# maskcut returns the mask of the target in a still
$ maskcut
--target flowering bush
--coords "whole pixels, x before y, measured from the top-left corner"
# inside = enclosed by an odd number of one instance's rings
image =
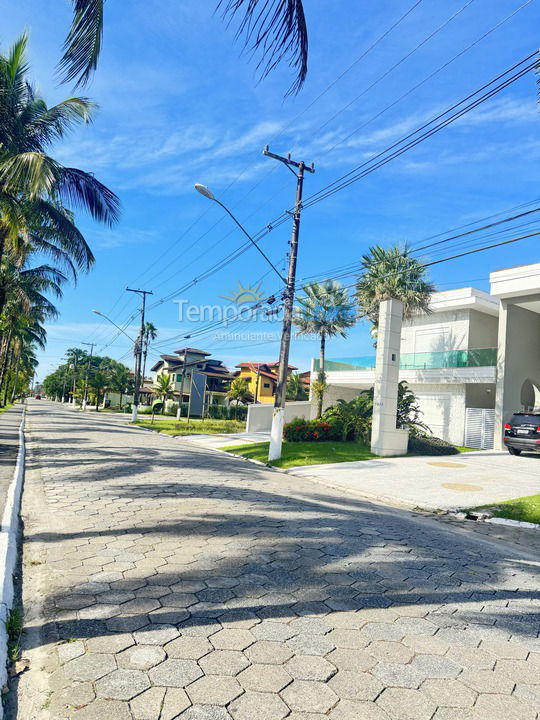
[[[342,430],[340,424],[334,420],[319,419],[310,421],[299,418],[295,418],[284,426],[283,436],[286,441],[294,442],[340,440],[342,434]]]

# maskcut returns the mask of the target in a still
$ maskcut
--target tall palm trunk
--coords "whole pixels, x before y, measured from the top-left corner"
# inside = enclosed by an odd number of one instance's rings
[[[14,375],[13,386],[11,396],[11,403],[13,404],[15,400],[17,390],[19,373],[20,362],[21,356],[20,351],[17,357],[17,361]]]
[[[318,381],[324,385],[326,378],[325,369],[325,354],[326,336],[323,331],[320,336],[320,366],[318,376]],[[324,392],[321,386],[321,390],[318,397],[317,412],[317,418],[321,418],[322,414],[324,396]]]
[[[5,380],[7,367],[7,363],[11,347],[12,337],[12,330],[10,329],[8,333],[6,338],[3,339],[1,351],[0,368],[0,388],[2,388]]]
[[[13,345],[11,345],[8,355],[6,365],[6,370],[5,377],[3,399],[2,404],[5,408],[7,402],[9,383],[9,369],[13,361],[14,349]]]

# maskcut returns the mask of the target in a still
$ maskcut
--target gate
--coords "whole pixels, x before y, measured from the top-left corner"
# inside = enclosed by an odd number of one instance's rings
[[[494,417],[495,413],[494,409],[466,408],[465,438],[465,446],[477,449],[492,449],[494,442]]]

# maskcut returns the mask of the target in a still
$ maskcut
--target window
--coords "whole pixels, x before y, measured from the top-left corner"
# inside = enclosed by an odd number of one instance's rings
[[[270,384],[268,383],[264,383],[264,388],[270,388]]]
[[[181,383],[182,379],[182,375],[181,374],[177,374],[176,377],[176,382]]]

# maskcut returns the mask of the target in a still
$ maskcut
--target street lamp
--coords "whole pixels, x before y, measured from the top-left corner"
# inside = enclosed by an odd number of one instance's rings
[[[211,190],[207,186],[200,184],[195,184],[195,189],[203,196],[221,206],[232,219],[248,239],[255,247],[285,285],[287,284],[287,280],[283,277],[269,258],[230,210],[219,200],[215,196]]]

